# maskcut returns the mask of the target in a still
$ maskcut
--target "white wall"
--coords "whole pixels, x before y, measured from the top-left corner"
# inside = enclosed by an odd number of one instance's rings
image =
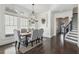
[[[0,5],[0,45],[4,44],[6,42],[5,35],[5,31],[4,28],[5,30],[4,24],[5,20],[4,13],[4,5]]]
[[[79,49],[79,3],[78,5],[78,44],[77,45]]]
[[[47,32],[48,32],[48,35],[47,35],[50,38],[52,37],[52,24],[54,24],[52,23],[52,18],[51,17],[52,17],[51,10],[49,10],[49,12],[48,12],[48,31]],[[49,35],[49,36],[48,35]]]
[[[54,12],[53,13],[50,9],[49,11],[42,13],[38,15],[39,18],[38,21],[39,19],[38,26],[39,27],[44,29],[44,33],[43,36],[45,37],[52,38],[50,37],[54,36],[54,25],[55,27],[54,22],[55,24],[54,15],[55,15]],[[41,19],[43,18],[47,19],[46,20],[45,24],[42,24]],[[41,17],[39,17],[39,16],[40,16]]]
[[[38,26],[39,28],[43,28],[44,30],[43,36],[46,37],[50,37],[50,35],[49,30],[50,32],[50,26],[49,28],[50,24],[49,25],[50,21],[50,16],[49,18],[50,14],[48,13],[51,13],[47,11],[47,12],[42,13],[38,15]],[[42,25],[41,19],[44,18],[46,20],[44,25],[43,23]]]
[[[5,39],[3,38],[5,37],[4,34],[4,18],[5,20],[4,13],[4,5],[0,5],[0,40]],[[1,42],[2,41],[0,41],[0,42]]]
[[[51,24],[50,28],[51,26],[50,34],[51,32],[51,37],[54,36],[55,36],[55,25],[56,27],[55,23],[56,25],[55,17],[55,13],[51,11],[51,17],[50,15],[51,19],[50,18],[51,22],[50,24]]]

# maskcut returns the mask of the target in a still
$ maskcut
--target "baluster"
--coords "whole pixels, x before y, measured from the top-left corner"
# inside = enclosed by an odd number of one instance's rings
[[[71,31],[72,29],[72,20],[71,22]]]
[[[70,23],[68,26],[69,31],[68,29],[68,33],[69,32],[71,28]]]

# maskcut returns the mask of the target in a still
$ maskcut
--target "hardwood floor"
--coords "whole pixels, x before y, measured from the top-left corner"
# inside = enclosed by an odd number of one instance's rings
[[[48,38],[42,38],[44,39],[43,42],[43,43],[36,47],[27,52],[24,53],[26,54],[78,54],[79,52],[79,50],[76,44],[74,44],[64,41],[64,45],[62,46],[61,42],[60,38],[61,39],[60,35],[57,36],[50,39]],[[21,52],[16,52],[15,45],[13,42],[12,44],[4,45],[5,46],[0,46],[0,52],[1,54],[5,53],[9,54],[7,53],[14,53],[12,54],[19,53]]]
[[[48,39],[45,41],[44,42],[44,43],[33,49],[25,53],[36,54],[74,54],[78,53],[79,49],[78,50],[77,45],[70,43],[65,41],[64,46],[61,45],[60,40],[60,36],[56,36],[58,37],[53,37],[52,39]]]

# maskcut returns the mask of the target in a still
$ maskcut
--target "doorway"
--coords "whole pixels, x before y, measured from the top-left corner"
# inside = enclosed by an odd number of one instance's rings
[[[69,17],[63,17],[65,18],[60,17],[58,18],[56,18],[56,34],[61,34],[62,32],[62,26],[66,26],[67,25],[69,21]]]

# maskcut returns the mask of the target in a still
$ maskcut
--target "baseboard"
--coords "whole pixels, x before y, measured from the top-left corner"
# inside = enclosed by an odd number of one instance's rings
[[[0,42],[0,46],[2,46],[8,44],[15,42],[16,41],[12,41],[8,40],[10,41],[7,40],[6,41],[2,41]]]
[[[11,43],[16,41],[12,38],[14,37],[5,37],[4,39],[0,40],[0,46],[5,45]]]
[[[54,35],[50,37],[42,37],[45,38],[50,39],[56,36],[57,35]]]
[[[0,45],[0,47],[3,46],[9,45],[13,43],[15,43],[15,40],[14,42],[10,42],[5,44]]]

